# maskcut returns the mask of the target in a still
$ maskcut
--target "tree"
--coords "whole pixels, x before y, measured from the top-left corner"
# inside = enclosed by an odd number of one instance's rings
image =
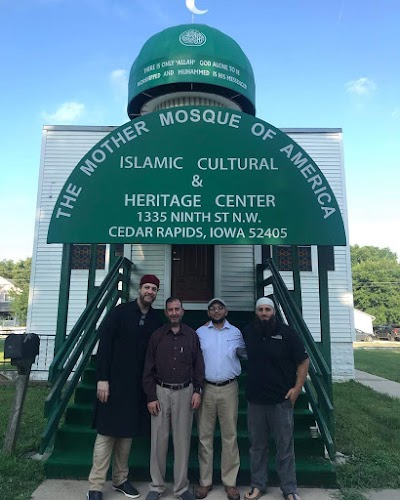
[[[4,260],[0,261],[0,276],[7,279],[11,280],[17,288],[17,290],[10,291],[11,305],[11,312],[18,320],[20,324],[26,324],[27,311],[28,307],[29,289],[31,265],[31,258],[15,262],[12,260]]]
[[[373,246],[367,246],[361,247],[356,245],[351,247],[351,255],[353,282],[354,301],[355,307],[376,317],[375,324],[381,324],[400,323],[400,264],[398,263],[396,254],[388,248],[381,249]]]

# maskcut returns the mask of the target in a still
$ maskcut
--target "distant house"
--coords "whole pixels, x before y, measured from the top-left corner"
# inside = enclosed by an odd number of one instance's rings
[[[0,326],[18,326],[17,321],[13,316],[11,310],[11,304],[10,291],[18,289],[11,281],[0,276]]]
[[[355,328],[367,333],[373,333],[373,322],[375,318],[374,316],[357,309],[354,309],[354,324]]]

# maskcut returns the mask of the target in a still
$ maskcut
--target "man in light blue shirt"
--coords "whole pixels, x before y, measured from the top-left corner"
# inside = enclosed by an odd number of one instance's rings
[[[239,329],[229,323],[226,318],[228,311],[225,301],[219,298],[213,298],[208,304],[208,315],[211,320],[197,330],[205,363],[205,372],[206,380],[201,405],[198,411],[197,423],[199,438],[199,458],[200,480],[194,491],[196,499],[204,499],[212,488],[213,458],[213,444],[216,421],[218,417],[221,434],[222,449],[221,458],[221,479],[226,489],[228,500],[240,500],[240,495],[236,487],[236,481],[240,463],[237,436],[238,399],[239,391],[237,379],[241,372],[241,367],[238,355],[238,350],[242,351],[245,346],[242,335]]]

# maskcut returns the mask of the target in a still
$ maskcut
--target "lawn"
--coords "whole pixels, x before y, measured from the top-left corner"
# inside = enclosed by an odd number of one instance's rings
[[[355,368],[396,382],[400,382],[400,348],[384,349],[370,349],[358,348],[354,350],[354,354]]]
[[[11,368],[11,364],[8,362],[4,362],[4,345],[5,339],[1,338],[0,339],[0,370],[4,370],[9,369]]]
[[[336,442],[337,450],[344,454],[347,458],[346,464],[338,468],[338,483],[343,492],[343,496],[346,500],[364,498],[357,492],[366,489],[400,488],[400,423],[400,400],[380,394],[354,381],[340,384],[334,384],[334,399],[336,422]]]
[[[27,500],[31,499],[31,494],[44,479],[44,470],[43,463],[35,460],[27,459],[27,455],[38,450],[40,437],[45,424],[43,413],[44,402],[48,393],[48,388],[41,386],[32,386],[28,388],[15,454],[11,455],[2,452],[5,433],[7,428],[10,409],[12,405],[14,394],[14,385],[0,385],[0,486],[0,500]]]

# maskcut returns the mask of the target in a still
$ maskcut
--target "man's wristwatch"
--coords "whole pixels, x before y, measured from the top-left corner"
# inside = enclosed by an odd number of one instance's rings
[[[193,392],[196,393],[200,394],[201,395],[203,391],[203,389],[199,387],[197,388],[195,388]]]

